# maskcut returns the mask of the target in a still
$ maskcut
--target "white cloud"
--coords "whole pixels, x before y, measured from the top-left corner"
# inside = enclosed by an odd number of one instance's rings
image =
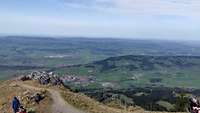
[[[200,1],[194,0],[187,1],[185,0],[172,0],[174,1],[166,0],[117,0],[116,5],[117,3],[118,8],[124,9],[132,11],[135,11],[143,13],[161,14],[165,14],[182,15],[186,15],[184,16],[191,15],[198,15],[200,11]]]
[[[16,2],[10,2],[6,5],[0,4],[0,18],[0,33],[19,33],[23,34],[27,33],[31,34],[56,34],[60,35],[81,36],[90,36],[119,37],[136,37],[151,38],[155,37],[162,38],[178,37],[183,38],[183,37],[188,38],[198,39],[200,35],[198,30],[200,29],[200,0],[47,0],[48,2],[44,1],[38,6],[41,0],[37,0],[29,2],[25,2],[24,8]]]
[[[84,8],[89,8],[107,11],[112,11],[126,13],[143,14],[158,15],[162,14],[171,15],[184,16],[191,17],[196,16],[200,16],[200,0],[61,0],[63,1],[68,5],[75,6],[79,8],[81,7]]]

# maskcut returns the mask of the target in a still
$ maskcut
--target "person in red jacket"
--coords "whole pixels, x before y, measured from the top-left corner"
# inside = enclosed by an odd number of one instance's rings
[[[22,106],[20,106],[20,112],[18,113],[27,113],[26,109]]]

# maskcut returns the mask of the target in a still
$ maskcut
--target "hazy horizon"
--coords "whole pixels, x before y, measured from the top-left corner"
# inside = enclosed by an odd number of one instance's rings
[[[167,39],[157,38],[158,39],[154,38],[140,38],[132,37],[134,38],[124,37],[91,37],[87,36],[89,37],[85,36],[67,36],[51,35],[11,35],[7,34],[9,35],[4,35],[0,34],[0,38],[5,38],[9,37],[12,38],[17,38],[15,37],[20,38],[18,37],[23,38],[23,37],[26,38],[41,38],[45,39],[43,38],[56,39],[92,39],[96,40],[94,39],[100,40],[102,39],[107,40],[105,39],[112,40],[136,40],[140,41],[139,40],[143,41],[141,40],[148,41],[163,41],[178,42],[183,42],[195,44],[200,44],[200,39],[175,39],[177,38],[172,39],[168,38],[170,39],[165,38]]]

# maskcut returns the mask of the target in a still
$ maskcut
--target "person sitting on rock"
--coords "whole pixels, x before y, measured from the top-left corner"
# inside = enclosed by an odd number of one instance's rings
[[[17,113],[19,111],[20,103],[20,102],[17,97],[14,97],[12,101],[12,108],[14,113]]]
[[[39,102],[44,98],[38,93],[37,93],[34,98],[34,99],[37,104],[39,104]]]

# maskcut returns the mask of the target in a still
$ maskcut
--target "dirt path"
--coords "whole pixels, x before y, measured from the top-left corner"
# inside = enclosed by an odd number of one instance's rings
[[[81,111],[69,104],[64,100],[59,92],[55,90],[51,89],[46,89],[51,95],[52,101],[53,99],[52,112],[55,113],[86,113],[82,111]],[[16,83],[20,86],[28,89],[37,90],[41,90],[44,88],[40,88],[36,87],[21,83]]]

